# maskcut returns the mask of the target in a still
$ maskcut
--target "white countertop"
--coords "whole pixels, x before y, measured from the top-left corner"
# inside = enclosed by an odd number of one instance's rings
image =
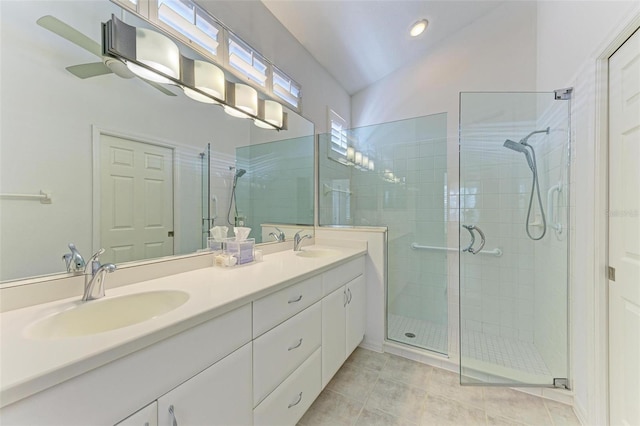
[[[366,249],[322,246],[309,246],[302,250],[328,248],[339,251],[339,255],[331,257],[305,258],[298,256],[291,250],[265,255],[262,262],[230,268],[210,267],[164,277],[107,290],[106,298],[156,290],[180,290],[188,293],[190,297],[186,303],[172,311],[150,320],[118,329],[91,335],[53,340],[37,340],[25,336],[25,330],[29,325],[50,315],[83,303],[76,297],[10,311],[0,314],[0,407],[4,406],[113,361],[234,309],[301,280],[324,271],[366,253]]]

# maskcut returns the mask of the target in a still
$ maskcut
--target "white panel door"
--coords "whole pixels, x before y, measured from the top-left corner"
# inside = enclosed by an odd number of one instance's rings
[[[173,251],[173,149],[103,134],[100,139],[101,151],[101,185],[100,246],[106,249],[105,259],[116,263],[172,255]]]
[[[636,32],[609,60],[610,89],[609,135],[609,265],[615,269],[615,281],[609,281],[610,389],[610,424],[615,425],[640,425],[640,190],[640,30]]]

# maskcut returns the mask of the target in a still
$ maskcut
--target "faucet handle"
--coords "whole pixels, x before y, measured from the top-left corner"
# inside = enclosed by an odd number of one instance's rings
[[[96,275],[95,274],[100,265],[99,257],[105,252],[105,248],[100,248],[97,252],[93,254],[89,261],[86,265],[85,269],[85,273],[87,273],[87,268],[91,268],[92,275]]]

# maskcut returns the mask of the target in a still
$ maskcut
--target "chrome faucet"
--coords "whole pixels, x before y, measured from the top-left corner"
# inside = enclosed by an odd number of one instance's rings
[[[89,262],[85,265],[84,272],[85,281],[84,290],[82,301],[88,301],[98,299],[105,296],[104,282],[106,274],[114,272],[117,268],[115,264],[109,263],[101,265],[98,257],[106,251],[102,248],[92,256]]]
[[[299,236],[302,231],[302,229],[295,234],[294,239],[294,245],[293,250],[296,251],[300,251],[301,249],[300,245],[303,240],[307,238],[312,238],[312,236],[308,234],[307,234],[303,236]]]
[[[272,232],[268,235],[272,237],[273,237],[276,242],[284,242],[286,237],[285,238],[285,233],[277,227],[274,227],[275,229],[278,233]]]
[[[76,273],[82,273],[85,268],[85,260],[78,251],[73,243],[69,243],[68,247],[71,251],[71,253],[64,254],[62,257],[65,262],[66,266],[67,272]]]

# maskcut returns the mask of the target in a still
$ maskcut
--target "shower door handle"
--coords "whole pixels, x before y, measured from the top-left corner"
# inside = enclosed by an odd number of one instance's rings
[[[478,227],[474,225],[461,225],[469,232],[471,236],[471,241],[466,248],[461,251],[465,252],[469,252],[474,255],[479,253],[483,248],[486,242],[485,235],[482,230]],[[475,232],[473,231],[478,231],[482,240],[478,249],[474,249],[473,247],[475,243]]]

